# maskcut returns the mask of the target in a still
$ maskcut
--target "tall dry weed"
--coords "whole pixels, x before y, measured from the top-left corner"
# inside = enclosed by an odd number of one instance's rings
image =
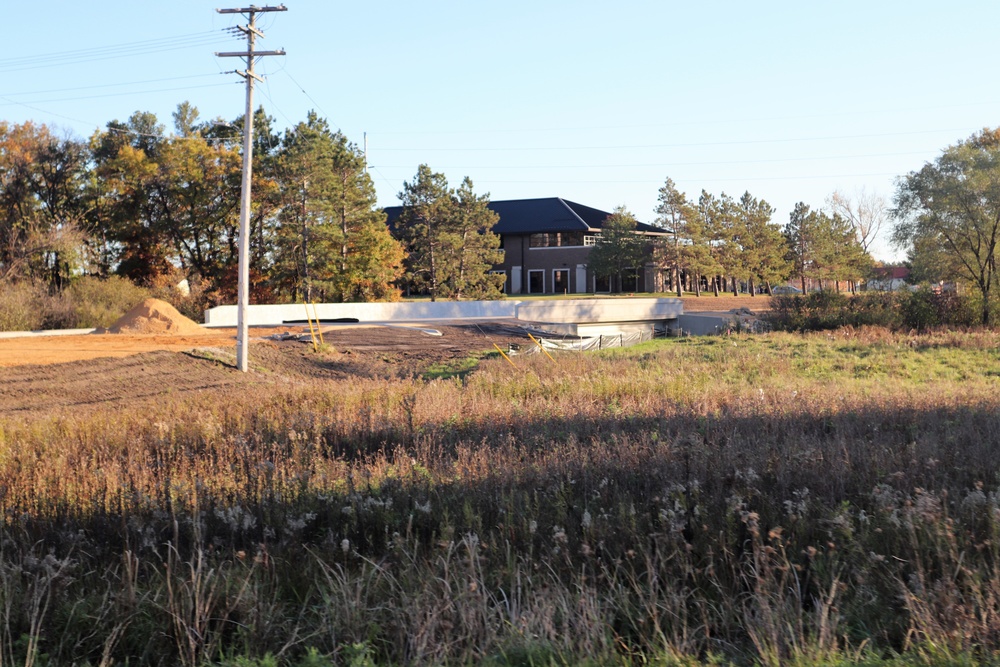
[[[0,494],[6,554],[50,553],[60,562],[73,555],[73,580],[54,579],[50,591],[73,589],[97,620],[89,635],[73,629],[82,613],[64,594],[36,598],[48,604],[32,608],[23,577],[1,581],[8,647],[32,636],[33,618],[48,631],[30,648],[38,653],[152,664],[154,654],[196,665],[231,649],[253,657],[270,653],[291,664],[310,647],[341,660],[360,645],[365,655],[387,663],[424,664],[545,657],[557,660],[707,659],[715,655],[767,664],[834,661],[864,645],[888,651],[941,643],[956,656],[1000,650],[996,629],[997,495],[1000,485],[994,454],[1000,428],[993,334],[889,334],[859,329],[800,337],[781,335],[674,341],[606,354],[484,362],[477,372],[460,380],[368,379],[280,387],[271,383],[214,401],[180,396],[158,405],[0,422]]]

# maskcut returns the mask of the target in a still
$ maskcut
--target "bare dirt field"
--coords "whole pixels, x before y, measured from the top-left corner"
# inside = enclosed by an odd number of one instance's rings
[[[109,357],[124,357],[154,351],[170,351],[181,352],[199,348],[235,348],[235,329],[205,329],[202,333],[110,334],[93,334],[66,336],[40,336],[0,339],[0,368],[15,366],[53,364]],[[353,325],[325,330],[328,343],[336,349],[362,350],[406,351],[412,354],[419,350],[464,349],[468,345],[457,332],[467,330],[472,334],[477,333],[475,324],[468,327],[446,327],[451,333],[438,339],[400,327],[380,327]],[[755,312],[770,309],[770,299],[766,296],[755,297],[724,295],[716,297],[709,293],[700,297],[684,296],[684,312],[727,311],[739,308],[747,308]],[[309,332],[305,325],[276,328],[251,328],[251,338],[262,339],[284,332],[304,334]],[[485,343],[486,348],[492,348],[491,340],[479,340],[472,345]]]
[[[110,404],[140,404],[174,394],[207,391],[236,391],[249,384],[362,377],[405,377],[422,373],[432,366],[454,362],[482,352],[528,342],[524,331],[506,323],[482,323],[458,326],[433,326],[441,335],[431,335],[414,326],[337,325],[324,328],[325,348],[317,353],[308,342],[297,341],[294,335],[306,335],[307,327],[251,328],[250,374],[235,372],[235,329],[206,329],[201,333],[158,333],[154,334],[100,333],[81,335],[39,336],[0,339],[0,414],[24,414],[65,411]],[[755,312],[768,309],[768,297],[707,296],[683,298],[685,312],[726,311],[747,307]]]
[[[235,371],[235,330],[225,330],[197,336],[99,334],[5,339],[0,342],[0,414],[52,413],[110,404],[135,405],[182,393],[209,391],[236,391],[249,384],[298,382],[353,377],[405,377],[419,374],[435,364],[447,364],[493,348],[494,343],[506,351],[508,344],[528,341],[524,332],[508,325],[485,324],[435,327],[441,336],[433,336],[414,328],[357,326],[324,329],[325,348],[316,353],[310,343],[292,339],[279,340],[266,337],[285,333],[301,333],[301,328],[252,330],[248,374]]]
[[[154,351],[171,351],[182,352],[200,348],[230,349],[234,354],[236,342],[236,329],[223,328],[214,330],[207,329],[201,334],[120,334],[99,333],[78,335],[38,336],[0,339],[0,368],[13,366],[59,364],[68,362],[110,357],[124,357]],[[355,325],[323,329],[324,342],[336,351],[377,351],[402,352],[419,356],[425,355],[438,356],[443,352],[467,352],[476,346],[492,348],[492,337],[502,330],[501,340],[511,336],[519,337],[516,328],[485,324],[465,326],[432,327],[445,335],[439,336],[426,335],[414,327],[394,327]],[[263,341],[282,334],[309,335],[306,327],[293,326],[277,328],[254,328],[250,330],[251,341]]]

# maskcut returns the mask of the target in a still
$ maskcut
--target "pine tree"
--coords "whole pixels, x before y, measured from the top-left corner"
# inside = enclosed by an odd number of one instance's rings
[[[504,276],[500,274],[491,274],[489,269],[503,261],[503,252],[499,249],[500,237],[492,232],[492,228],[499,221],[499,216],[488,208],[489,194],[478,196],[474,193],[472,181],[467,176],[454,194],[452,215],[448,234],[449,238],[450,264],[454,266],[447,284],[446,295],[451,298],[494,299],[501,297],[503,293]]]
[[[822,288],[825,281],[856,280],[863,276],[872,263],[870,256],[865,252],[854,228],[849,221],[837,214],[829,215],[821,211],[812,211],[808,205],[799,202],[793,210],[783,231],[788,247],[786,257],[793,267],[793,272],[799,276],[802,292],[807,290],[806,280],[817,280]]]
[[[736,241],[739,246],[739,264],[748,281],[751,296],[756,294],[755,281],[763,282],[766,289],[769,293],[771,284],[785,279],[789,274],[790,266],[787,260],[787,245],[779,227],[770,222],[774,209],[766,201],[752,197],[749,192],[745,192],[736,206]]]
[[[491,230],[499,218],[488,209],[489,195],[476,196],[471,179],[465,178],[459,190],[451,190],[443,174],[433,173],[427,165],[420,165],[414,180],[405,184],[399,197],[403,204],[403,210],[396,224],[396,233],[405,244],[409,253],[407,261],[407,283],[417,291],[426,291],[433,301],[439,298],[499,298],[502,294],[503,276],[490,274],[490,269],[502,261],[502,253],[499,249],[500,238]]]
[[[802,293],[807,292],[807,279],[812,278],[814,274],[814,266],[818,252],[816,247],[820,240],[816,213],[810,210],[809,206],[802,202],[798,202],[789,216],[789,221],[783,231],[788,246],[787,259],[792,264],[793,272],[798,274]]]
[[[274,278],[281,291],[295,300],[336,302],[396,299],[399,290],[393,285],[402,273],[403,249],[386,228],[384,214],[377,209],[374,187],[364,168],[364,156],[339,132],[332,132],[325,120],[310,111],[306,121],[286,132],[280,148],[275,154],[275,176],[280,189],[275,270]]]
[[[670,233],[667,238],[653,241],[653,260],[659,266],[672,271],[673,283],[677,296],[682,296],[681,271],[694,278],[695,292],[700,294],[700,276],[712,275],[719,270],[719,263],[713,255],[705,220],[699,209],[691,204],[683,193],[679,192],[671,179],[667,178],[660,190],[656,224]]]
[[[404,182],[402,191],[398,196],[404,208],[396,224],[396,231],[408,251],[406,280],[411,289],[428,292],[432,302],[442,295],[442,284],[447,275],[443,262],[449,242],[446,236],[450,228],[451,196],[446,177],[442,174],[433,172],[426,164],[421,164],[412,182]]]

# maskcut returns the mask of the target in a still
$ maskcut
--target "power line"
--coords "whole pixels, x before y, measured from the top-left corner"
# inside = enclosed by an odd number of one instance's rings
[[[26,102],[9,101],[7,104],[0,104],[2,106],[37,104],[107,98],[111,97],[130,96],[139,95],[149,93],[166,92],[182,90],[191,90],[205,88],[209,88],[232,85],[232,82],[207,84],[203,85],[163,88],[121,92],[96,95],[71,97],[67,98],[53,98],[38,100],[30,100]],[[6,97],[3,99],[10,99]]]
[[[20,57],[0,60],[0,71],[11,72],[61,66],[156,53],[198,47],[215,43],[223,36],[217,30],[206,33],[196,33],[192,35],[141,41],[111,46],[60,52],[52,54]]]
[[[267,89],[268,90],[260,89],[261,94],[270,102],[273,109],[284,118],[289,123],[289,127],[292,128],[297,124],[293,120],[282,111],[275,103],[270,94],[269,82],[267,78],[264,78],[264,82]]]
[[[460,130],[432,130],[410,129],[368,132],[382,136],[411,135],[457,135],[567,132],[621,130],[722,125],[799,120],[896,114],[1000,105],[1000,101],[993,100],[960,104],[925,106],[915,106],[887,109],[869,109],[833,113],[741,118],[722,118],[715,120],[699,120],[668,123],[650,123],[580,126],[570,126],[562,125],[550,127],[505,128]]]
[[[326,112],[319,104],[298,82],[287,70],[287,66],[279,71],[285,74],[306,97],[323,115],[323,117],[340,128],[340,125],[332,120]]]
[[[73,58],[95,53],[165,44],[196,39],[203,39],[210,35],[216,35],[226,29],[220,29],[167,37],[102,46],[32,55],[12,58],[0,59],[0,66],[21,63],[28,61]]]
[[[49,111],[21,102],[16,102],[7,98],[0,96],[0,99],[5,99],[11,104],[22,106],[29,109],[68,120],[90,127],[98,127],[100,125],[54,112]]]
[[[762,177],[756,176],[721,178],[676,178],[676,182],[732,182],[765,181],[808,180],[844,178],[894,177],[900,175],[896,172],[884,172],[882,173],[843,174],[801,175]],[[537,179],[525,180],[513,180],[479,179],[476,183],[481,186],[487,186],[491,184],[537,184],[541,183],[552,184],[631,184],[635,185],[662,184],[662,179],[656,180],[649,179],[631,180],[589,180],[585,181],[576,179],[570,180],[541,180]]]
[[[379,176],[389,187],[393,188],[400,187],[395,185],[386,177],[375,167],[368,165],[367,168],[372,171],[376,172]]]
[[[512,165],[469,165],[459,166],[435,165],[436,169],[514,169],[518,170],[529,169],[603,169],[661,167],[696,166],[727,165],[753,164],[826,160],[925,155],[927,151],[910,151],[906,152],[870,154],[824,156],[811,156],[807,157],[739,160],[683,162],[649,163],[619,164],[579,164],[557,165],[532,165],[528,164]],[[412,165],[379,165],[384,168],[412,168]]]
[[[220,72],[218,73],[189,75],[154,79],[106,84],[98,84],[65,88],[16,92],[12,92],[0,93],[0,96],[10,97],[47,94],[54,93],[117,87],[142,84],[191,79],[198,78],[213,77],[224,73]]]
[[[875,138],[938,134],[944,133],[967,132],[968,128],[928,130],[918,131],[808,137],[708,142],[592,146],[545,146],[495,147],[455,147],[389,148],[381,147],[379,151],[390,152],[493,152],[564,151],[674,148],[745,145],[754,145],[818,141]]]

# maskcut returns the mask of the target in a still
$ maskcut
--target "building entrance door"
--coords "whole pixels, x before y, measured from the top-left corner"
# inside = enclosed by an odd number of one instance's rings
[[[569,269],[555,269],[553,272],[553,293],[560,294],[565,294],[569,292]]]

